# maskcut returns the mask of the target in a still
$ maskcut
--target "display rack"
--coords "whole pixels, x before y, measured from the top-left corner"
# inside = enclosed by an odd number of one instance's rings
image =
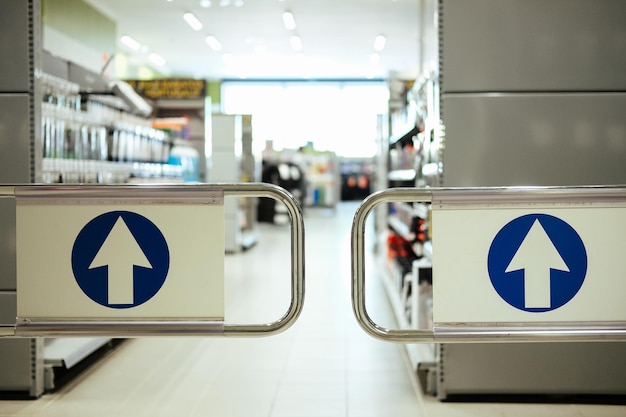
[[[338,160],[336,156],[333,152],[320,152],[306,147],[304,150],[299,152],[293,162],[297,163],[303,169],[307,185],[306,188],[307,191],[304,200],[304,205],[312,207],[325,207],[334,208],[339,200],[338,171]]]
[[[80,84],[44,72],[40,78],[43,91],[41,145],[43,157],[41,170],[43,183],[92,183],[115,184],[131,182],[145,182],[153,180],[161,182],[180,182],[182,174],[179,166],[167,164],[173,138],[164,130],[152,128],[152,119],[132,115],[122,99],[102,93],[82,93]]]
[[[398,323],[402,329],[432,329],[432,245],[430,239],[430,205],[421,203],[398,203],[390,203],[385,214],[386,230],[382,232],[379,246],[386,249],[380,275],[383,280]],[[396,93],[396,101],[405,105],[390,108],[391,119],[389,135],[382,149],[387,159],[387,187],[419,187],[439,185],[441,180],[441,149],[443,142],[443,130],[439,121],[438,95],[438,76],[432,71],[413,82],[395,83],[404,87]],[[406,349],[414,369],[432,365],[436,358],[436,344],[407,344]]]
[[[3,132],[3,150],[0,154],[0,182],[7,184],[50,183],[75,183],[180,182],[180,168],[165,163],[169,152],[169,138],[160,131],[151,128],[149,118],[135,116],[129,106],[112,94],[103,78],[72,63],[57,58],[42,50],[41,4],[39,0],[4,3],[0,19],[0,40],[0,49],[3,59],[0,63],[0,128]],[[47,338],[0,339],[0,392],[16,396],[37,397],[47,390],[54,388],[56,371],[66,371],[106,344],[106,339],[76,339],[69,341]],[[16,310],[16,249],[8,245],[0,253],[0,264],[4,265],[0,279],[0,324],[11,326],[15,324]],[[15,242],[15,209],[0,200],[0,242]]]
[[[339,157],[340,187],[340,201],[361,200],[365,198],[374,191],[376,186],[375,163],[372,158],[355,158]]]
[[[386,257],[380,256],[385,261],[378,267],[384,284],[398,324],[401,329],[432,329],[432,247],[429,237],[429,229],[430,207],[425,204],[391,203],[388,218],[388,230],[382,235],[380,247],[387,247]],[[413,344],[405,346],[412,365],[416,371],[422,363],[433,363],[435,359],[435,344]]]
[[[285,149],[277,152],[273,147],[272,141],[266,141],[266,147],[262,153],[262,171],[261,180],[279,185],[291,192],[303,207],[335,208],[337,203],[340,199],[340,178],[339,159],[335,153],[315,150],[311,143],[299,149]],[[284,214],[282,205],[268,199],[260,199],[258,217],[260,221],[273,222]]]
[[[254,154],[252,124],[252,117],[248,115],[212,114],[211,156],[212,164],[208,176],[210,182],[253,182],[260,180],[260,157]],[[254,245],[258,238],[256,227],[257,221],[256,209],[258,202],[258,198],[248,198],[244,199],[225,199],[225,234],[227,252],[238,252]]]

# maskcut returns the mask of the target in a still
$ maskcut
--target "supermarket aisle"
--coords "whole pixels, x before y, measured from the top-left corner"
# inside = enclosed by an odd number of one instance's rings
[[[603,406],[532,404],[439,403],[435,399],[423,396],[405,362],[403,346],[373,340],[360,329],[352,316],[349,294],[350,256],[349,233],[356,204],[340,204],[337,210],[306,210],[306,300],[303,315],[293,327],[280,335],[261,339],[183,338],[143,338],[126,341],[63,388],[34,401],[0,401],[0,416],[59,417],[89,416],[152,417],[164,416],[265,417],[373,417],[540,416],[623,416],[626,408],[618,406]],[[276,320],[285,310],[289,299],[288,279],[289,245],[289,227],[277,225],[261,225],[259,244],[247,252],[227,256],[226,321],[230,323],[258,323]],[[368,306],[374,319],[385,326],[392,323],[383,288],[375,278],[368,281]]]

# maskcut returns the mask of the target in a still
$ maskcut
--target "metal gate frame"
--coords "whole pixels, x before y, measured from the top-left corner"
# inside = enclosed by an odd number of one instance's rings
[[[274,335],[286,331],[297,319],[303,310],[305,277],[304,268],[304,224],[302,212],[298,202],[288,191],[276,185],[264,183],[252,183],[230,184],[213,183],[205,184],[92,186],[88,185],[0,185],[0,198],[16,199],[16,195],[25,190],[34,191],[39,196],[62,198],[99,198],[138,199],[146,195],[153,197],[163,197],[167,195],[168,200],[200,198],[222,200],[224,196],[243,197],[267,197],[279,201],[285,205],[288,211],[291,223],[291,301],[289,307],[282,317],[273,322],[253,324],[229,324],[219,321],[158,320],[119,320],[97,321],[93,320],[33,322],[23,321],[16,323],[15,327],[0,326],[0,337],[41,337],[94,336],[114,336],[123,337],[181,335],[254,337]]]
[[[420,329],[392,329],[383,327],[372,320],[367,311],[365,296],[364,248],[365,242],[365,222],[374,208],[383,203],[398,202],[417,202],[437,204],[455,203],[470,204],[480,201],[484,203],[519,203],[523,202],[564,203],[603,201],[622,204],[626,202],[626,186],[588,186],[586,187],[532,187],[452,188],[395,188],[379,191],[366,198],[356,211],[353,222],[351,239],[352,249],[352,302],[353,312],[361,328],[372,337],[385,341],[407,343],[462,342],[557,342],[580,341],[626,341],[626,322],[590,322],[553,325],[549,323],[510,323],[499,325],[488,325],[434,326],[432,330]]]

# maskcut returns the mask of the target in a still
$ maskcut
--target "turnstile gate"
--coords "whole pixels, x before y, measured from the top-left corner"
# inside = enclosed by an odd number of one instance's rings
[[[304,299],[304,224],[299,204],[287,191],[270,183],[229,184],[84,186],[50,185],[0,186],[0,198],[14,199],[16,206],[17,312],[16,325],[0,327],[0,336],[23,337],[192,335],[215,336],[261,336],[279,333],[291,326],[302,311]],[[223,202],[225,196],[242,197],[269,197],[283,203],[287,208],[291,222],[291,303],[284,315],[272,323],[234,324],[224,322],[224,249]]]
[[[622,301],[626,290],[626,257],[622,255],[626,233],[626,187],[568,187],[441,189],[401,188],[388,189],[372,195],[363,202],[355,214],[352,232],[352,301],[354,313],[361,327],[369,334],[382,340],[411,343],[426,342],[453,342],[626,341],[626,304]],[[433,329],[387,329],[375,323],[368,314],[365,301],[364,252],[365,221],[375,207],[386,202],[421,202],[431,204],[433,260]]]

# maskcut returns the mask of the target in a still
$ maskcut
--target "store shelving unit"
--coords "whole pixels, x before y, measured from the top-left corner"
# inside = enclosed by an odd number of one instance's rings
[[[340,157],[338,162],[339,166],[340,182],[339,197],[340,201],[361,200],[365,198],[375,190],[376,186],[376,172],[375,161],[371,158]]]
[[[410,204],[406,203],[392,203],[390,212],[387,218],[388,231],[383,234],[381,245],[387,248],[386,256],[382,257],[383,263],[378,267],[398,324],[401,329],[422,330],[432,329],[432,246],[429,239],[428,222],[430,209],[428,205],[421,203]],[[425,363],[432,364],[435,360],[435,344],[406,344],[407,352],[413,368],[417,370],[420,365]]]
[[[399,325],[403,329],[432,329],[432,248],[430,240],[430,205],[423,203],[404,203],[396,202],[385,207],[385,230],[381,232],[379,247],[386,248],[383,265],[379,268]],[[405,84],[404,97],[396,98],[406,106],[391,109],[396,127],[391,129],[386,143],[380,148],[387,159],[387,187],[421,187],[439,185],[441,180],[441,162],[440,145],[443,141],[438,115],[437,96],[437,74],[431,72],[414,82]],[[406,349],[414,369],[432,366],[436,359],[436,344],[406,344]],[[392,119],[390,126],[395,125]]]
[[[332,152],[314,150],[311,144],[299,149],[286,149],[279,151],[274,150],[272,142],[268,141],[262,153],[262,170],[261,177],[262,181],[276,184],[288,190],[303,208],[309,207],[328,208],[334,209],[340,198],[340,181],[339,158]],[[260,200],[258,217],[260,221],[273,222],[286,214],[284,206],[268,199]]]
[[[334,208],[339,200],[339,175],[338,158],[333,152],[319,152],[311,149],[299,152],[294,160],[301,168],[304,172],[307,185],[306,188],[307,191],[304,200],[304,205],[312,207],[321,207]]]
[[[211,120],[211,159],[212,163],[208,175],[208,180],[212,182],[253,182],[260,180],[260,157],[254,154],[252,127],[252,117],[247,115],[213,114]],[[224,200],[225,224],[225,247],[227,252],[236,252],[253,246],[257,241],[258,237],[256,231],[257,218],[256,214],[257,198],[234,199],[229,198]]]
[[[0,134],[2,151],[0,155],[0,184],[54,183],[120,183],[156,180],[160,182],[180,182],[180,170],[164,163],[169,149],[168,139],[161,132],[151,128],[148,120],[131,114],[129,106],[110,94],[107,83],[99,76],[66,61],[58,59],[42,50],[41,5],[39,0],[4,3],[0,15],[0,74]],[[0,339],[0,392],[22,397],[38,397],[47,389],[54,389],[56,371],[66,371],[111,341],[105,338],[54,339],[50,338]],[[0,251],[0,263],[3,267],[0,276],[0,323],[13,327],[17,315],[16,274],[15,231],[15,204],[9,200],[0,200],[0,242],[4,242]]]
[[[43,156],[40,169],[43,183],[100,183],[104,184],[157,181],[162,182],[180,182],[181,176],[180,167],[167,164],[172,138],[166,132],[151,127],[152,119],[136,116],[120,98],[106,94],[106,84],[95,74],[91,74],[90,80],[99,80],[98,93],[84,91],[93,87],[79,84],[80,80],[70,81],[72,74],[67,71],[59,71],[59,76],[44,72],[39,79],[44,93],[41,105],[42,119],[42,128],[40,144]],[[55,68],[69,68],[70,64],[48,55],[43,70],[47,70],[46,62],[57,60]]]

